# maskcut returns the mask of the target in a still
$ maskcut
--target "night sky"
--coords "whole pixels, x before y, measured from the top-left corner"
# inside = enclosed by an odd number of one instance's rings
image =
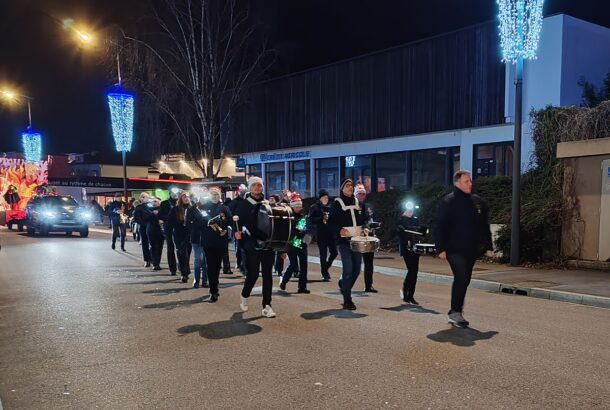
[[[134,33],[148,11],[148,2],[144,0],[0,0],[0,85],[15,85],[25,94],[36,98],[32,106],[34,127],[45,134],[44,153],[60,154],[70,152],[102,151],[106,161],[119,162],[119,154],[115,156],[104,93],[112,83],[98,54],[80,51],[74,44],[58,22],[69,17],[100,29],[117,23],[127,32]],[[252,11],[277,54],[273,75],[290,73],[443,33],[496,18],[496,0],[367,0],[251,0]],[[603,0],[545,0],[545,16],[561,12],[605,26],[610,27],[610,7]],[[27,110],[25,106],[10,108],[0,104],[0,151],[21,151],[18,134],[27,124]],[[131,162],[147,163],[150,155],[137,131]]]

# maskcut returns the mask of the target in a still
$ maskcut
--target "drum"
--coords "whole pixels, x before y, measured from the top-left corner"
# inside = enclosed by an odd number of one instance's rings
[[[413,252],[419,255],[431,255],[436,254],[436,249],[435,244],[423,243],[417,243],[413,245]]]
[[[288,206],[281,205],[272,207],[269,203],[265,202],[258,207],[258,211],[256,216],[257,230],[257,240],[259,249],[283,250],[290,241],[295,225],[293,210]]]
[[[370,236],[356,236],[351,238],[350,243],[350,247],[353,252],[364,253],[372,253],[378,251],[380,246],[380,241],[378,238]]]

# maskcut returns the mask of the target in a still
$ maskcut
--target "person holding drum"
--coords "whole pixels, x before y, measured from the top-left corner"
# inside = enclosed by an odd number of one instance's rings
[[[262,315],[269,318],[277,316],[271,306],[271,302],[273,283],[272,271],[275,253],[272,249],[259,248],[256,235],[257,231],[257,212],[264,200],[263,189],[263,180],[259,177],[251,177],[248,181],[249,192],[234,210],[235,237],[239,242],[239,246],[245,251],[246,279],[241,294],[240,308],[244,312],[248,310],[248,298],[261,273],[263,278],[262,297]]]
[[[329,224],[337,239],[337,247],[340,254],[343,267],[342,276],[341,290],[343,297],[343,309],[352,310],[356,310],[356,307],[352,300],[351,294],[351,290],[356,280],[359,275],[362,261],[362,253],[352,251],[350,244],[350,240],[354,237],[361,235],[361,232],[368,236],[368,229],[364,227],[368,217],[361,207],[354,195],[354,182],[349,178],[344,178],[341,184],[339,197],[335,199],[331,205],[329,215]]]
[[[407,201],[405,205],[405,211],[399,219],[396,230],[399,240],[399,253],[403,258],[407,269],[407,273],[403,284],[403,288],[400,292],[400,296],[403,301],[410,304],[419,305],[414,296],[418,272],[420,255],[414,252],[414,245],[420,241],[419,238],[421,235],[422,228],[419,223],[418,218],[413,215],[416,207],[412,201]]]
[[[306,216],[302,214],[303,208],[303,204],[299,193],[293,193],[290,200],[290,205],[294,214],[294,220],[296,228],[293,232],[291,241],[288,245],[288,255],[290,263],[289,267],[285,271],[280,283],[280,288],[286,291],[286,285],[295,272],[299,272],[298,281],[298,293],[307,294],[311,292],[307,289],[308,257],[308,243],[304,238],[307,232]]]
[[[373,286],[374,258],[375,252],[368,252],[363,254],[362,255],[364,266],[364,272],[365,292],[370,293],[379,293]],[[355,195],[361,208],[367,217],[367,219],[372,219],[372,209],[366,202],[367,193],[364,185],[359,183],[355,188]]]
[[[330,208],[330,198],[329,194],[325,189],[320,189],[318,196],[319,200],[315,204],[311,206],[309,213],[309,221],[315,226],[316,230],[322,276],[324,281],[328,282],[330,279],[329,269],[338,254],[336,246],[335,233],[331,231],[328,223]]]

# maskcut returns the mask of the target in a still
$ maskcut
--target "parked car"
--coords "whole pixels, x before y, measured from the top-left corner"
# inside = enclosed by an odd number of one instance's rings
[[[89,232],[89,225],[93,220],[93,213],[87,207],[81,206],[70,196],[49,196],[38,196],[30,200],[26,207],[26,223],[28,235],[34,235],[37,231],[42,235],[46,235],[50,232],[65,232],[69,236],[74,232],[79,232],[81,237],[87,237]]]

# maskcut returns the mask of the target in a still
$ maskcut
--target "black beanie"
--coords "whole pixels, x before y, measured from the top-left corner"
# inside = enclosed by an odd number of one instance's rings
[[[346,177],[346,178],[343,179],[341,183],[340,190],[342,191],[344,187],[348,182],[353,184],[353,182],[351,178]]]
[[[318,198],[320,199],[324,196],[328,196],[330,199],[330,196],[327,190],[323,189],[320,189],[318,193]]]

